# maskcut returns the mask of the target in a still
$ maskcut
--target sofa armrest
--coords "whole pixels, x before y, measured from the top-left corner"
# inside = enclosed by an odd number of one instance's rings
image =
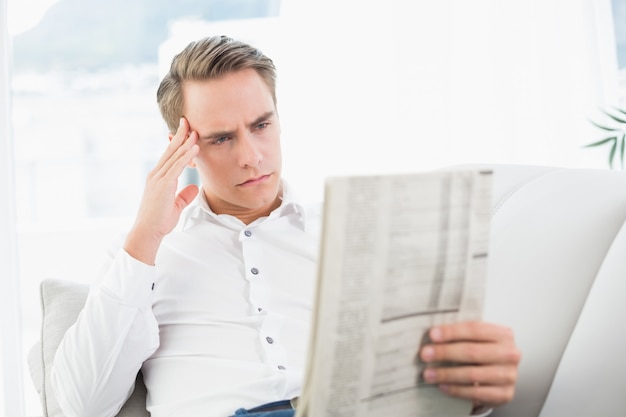
[[[66,331],[76,320],[85,303],[89,289],[87,285],[59,279],[44,279],[40,285],[42,320],[40,341],[33,346],[28,355],[28,363],[30,374],[36,389],[40,396],[44,417],[64,417],[52,393],[50,386],[49,375],[56,351]],[[141,372],[137,376],[134,392],[117,415],[117,417],[150,417],[146,409],[146,391]]]
[[[29,350],[27,356],[27,363],[31,379],[41,401],[42,409],[45,409],[44,392],[44,386],[43,363],[41,344],[38,340]]]

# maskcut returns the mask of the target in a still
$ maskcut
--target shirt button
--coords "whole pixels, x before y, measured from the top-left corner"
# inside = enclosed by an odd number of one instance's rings
[[[259,307],[257,308],[258,312],[260,312],[264,309],[260,307]]]
[[[286,368],[284,366],[280,365],[276,367],[280,370],[285,370]]]
[[[275,343],[274,342],[273,338],[268,336],[267,338],[266,336],[266,339],[267,343],[271,344]]]
[[[253,233],[249,230],[245,230],[244,233],[245,236],[250,237],[252,234]]]
[[[251,267],[251,273],[255,275],[256,275],[260,272],[259,271],[257,268],[253,267],[252,269]]]

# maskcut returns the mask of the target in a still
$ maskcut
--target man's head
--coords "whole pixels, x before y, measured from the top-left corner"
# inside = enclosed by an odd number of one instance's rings
[[[275,69],[272,61],[253,47],[226,37],[212,37],[192,43],[174,58],[170,72],[162,82],[157,94],[160,107],[170,131],[170,140],[177,135],[184,135],[186,140],[197,141],[199,152],[188,164],[197,169],[207,202],[215,213],[233,215],[247,224],[269,213],[280,204],[282,161],[280,142],[280,125],[276,107],[275,84]]]
[[[157,100],[162,115],[171,133],[176,132],[180,119],[184,114],[183,84],[187,81],[200,81],[214,79],[239,70],[251,68],[262,78],[271,93],[276,105],[276,69],[271,59],[266,56],[259,50],[250,45],[226,36],[213,36],[192,42],[182,51],[174,57],[168,73],[163,79],[157,91]]]

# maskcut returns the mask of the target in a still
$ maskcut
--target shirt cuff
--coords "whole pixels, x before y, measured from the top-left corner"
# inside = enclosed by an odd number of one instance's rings
[[[470,416],[475,417],[483,417],[487,416],[491,414],[493,410],[493,408],[481,405],[476,405],[478,406],[474,406],[471,412]]]
[[[155,274],[155,267],[141,262],[132,257],[124,250],[120,249],[114,259],[100,286],[102,290],[114,296],[124,304],[139,307],[143,307],[151,305],[153,297],[153,293]]]

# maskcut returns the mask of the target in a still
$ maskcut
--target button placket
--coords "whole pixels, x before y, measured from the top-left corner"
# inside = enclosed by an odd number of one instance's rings
[[[282,341],[282,335],[285,318],[284,316],[270,312],[269,311],[260,329],[259,340],[261,349],[265,352],[266,362],[268,366],[277,371],[284,371],[289,368],[288,356]]]
[[[245,229],[239,232],[239,239],[242,245],[243,257],[243,264],[245,271],[245,277],[249,284],[249,301],[254,314],[265,314],[268,306],[269,298],[269,289],[262,278],[262,249],[259,241],[255,237],[255,232],[249,229]]]

